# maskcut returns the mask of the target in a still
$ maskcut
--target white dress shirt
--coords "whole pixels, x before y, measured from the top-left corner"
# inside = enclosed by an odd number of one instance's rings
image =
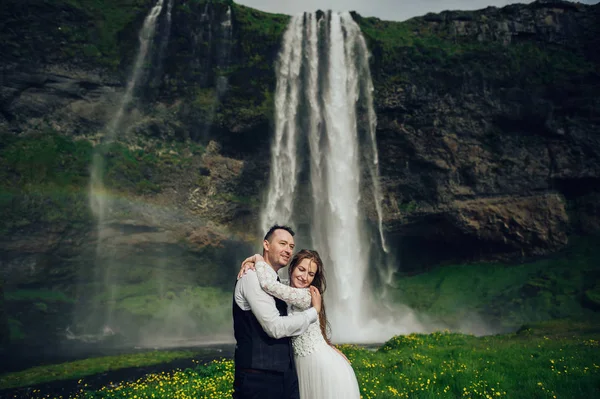
[[[248,270],[237,282],[235,287],[234,296],[235,301],[242,310],[251,310],[266,333],[271,337],[277,339],[285,337],[297,336],[303,333],[308,329],[309,325],[317,321],[318,317],[316,310],[313,306],[302,312],[286,316],[281,316],[276,306],[274,297],[263,291],[260,285],[255,270]],[[276,273],[270,266],[268,269],[277,277]]]

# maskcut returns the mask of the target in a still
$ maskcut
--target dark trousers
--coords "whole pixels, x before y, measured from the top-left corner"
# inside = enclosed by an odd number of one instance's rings
[[[299,399],[299,390],[297,377],[295,369],[290,369],[285,373],[258,370],[236,369],[234,381],[233,399]]]

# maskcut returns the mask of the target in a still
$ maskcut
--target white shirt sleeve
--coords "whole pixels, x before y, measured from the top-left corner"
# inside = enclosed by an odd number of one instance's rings
[[[318,319],[316,310],[312,307],[302,312],[286,316],[281,316],[275,304],[275,299],[261,288],[255,271],[250,270],[236,283],[235,296],[235,301],[243,310],[251,310],[264,330],[270,337],[278,339],[285,337],[297,336],[305,332],[309,326]]]

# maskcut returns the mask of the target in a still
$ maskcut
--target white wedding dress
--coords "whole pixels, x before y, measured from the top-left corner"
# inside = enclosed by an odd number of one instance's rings
[[[321,333],[319,322],[317,321],[309,326],[306,332],[296,337],[292,337],[292,343],[299,384],[300,399],[360,399],[359,387],[353,369],[346,359],[328,344]],[[266,262],[257,262],[255,266],[259,281],[264,291],[288,303],[288,314],[307,310],[311,305],[311,297],[308,288],[294,288],[277,281],[277,274]]]

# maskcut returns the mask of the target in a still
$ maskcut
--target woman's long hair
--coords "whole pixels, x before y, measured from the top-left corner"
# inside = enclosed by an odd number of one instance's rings
[[[322,297],[322,301],[321,310],[319,314],[320,329],[324,338],[329,345],[331,343],[330,338],[331,329],[327,320],[324,300],[323,295],[326,289],[326,279],[325,277],[323,263],[317,251],[312,250],[302,249],[295,255],[290,264],[289,269],[290,285],[292,281],[291,277],[294,271],[304,259],[309,259],[317,265],[317,270],[311,285],[316,287],[319,291]]]

